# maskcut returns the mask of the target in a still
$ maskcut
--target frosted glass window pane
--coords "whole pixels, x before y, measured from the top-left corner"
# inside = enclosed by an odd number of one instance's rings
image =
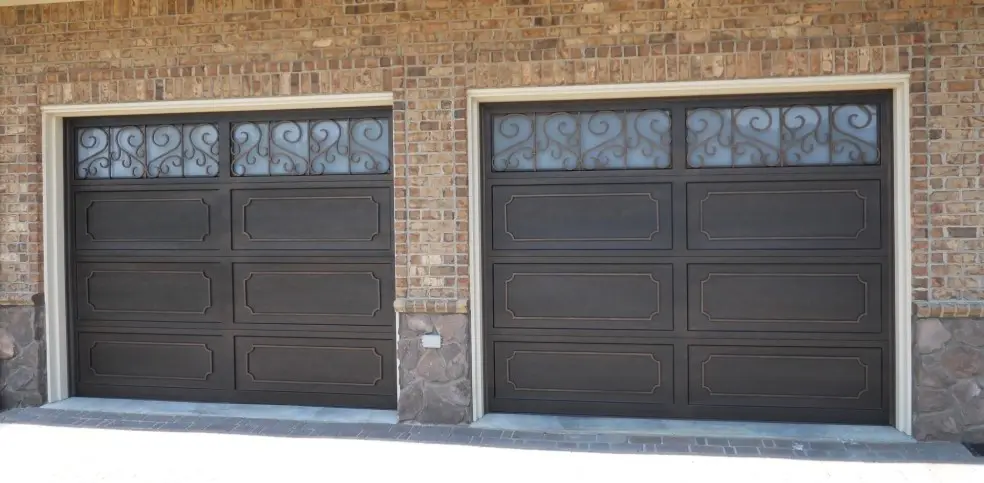
[[[661,169],[670,167],[670,114],[664,110],[627,111],[567,112],[512,114],[493,117],[492,136],[492,171],[577,171],[623,169]]]
[[[496,117],[493,122],[493,170],[498,171],[533,171],[535,166],[534,158],[535,156],[534,117],[522,115],[507,115],[509,116]]]
[[[234,124],[231,132],[232,172],[233,176],[273,176],[351,174],[377,174],[388,173],[391,168],[391,132],[389,120],[370,118],[366,119],[353,119],[302,121],[253,122]]]
[[[124,179],[174,177],[213,177],[218,175],[218,127],[213,124],[178,124],[166,125],[105,127],[92,127],[82,128],[77,131],[76,155],[77,163],[76,176],[80,179]]]
[[[876,106],[845,105],[832,108],[831,160],[832,164],[878,164],[880,156],[878,138],[879,130]]]
[[[390,123],[375,119],[361,119],[349,121],[351,137],[351,152],[349,158],[349,168],[351,173],[384,173],[390,170],[391,159],[389,155],[391,143]]]
[[[874,165],[880,162],[877,107],[870,105],[803,105],[778,108],[753,107],[731,108],[707,108],[690,110],[687,115],[687,136],[688,168],[795,166]]]

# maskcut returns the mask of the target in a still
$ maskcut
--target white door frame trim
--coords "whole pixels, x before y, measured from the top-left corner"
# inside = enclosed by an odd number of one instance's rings
[[[871,90],[891,90],[893,110],[894,177],[895,315],[895,417],[894,426],[904,434],[912,435],[912,352],[911,307],[912,298],[911,261],[910,141],[909,124],[910,113],[909,74],[885,74],[808,77],[632,84],[529,87],[468,90],[467,98],[469,232],[470,322],[472,369],[473,418],[477,420],[485,414],[484,348],[482,310],[482,212],[481,208],[482,174],[480,107],[486,103],[649,98],[704,95],[711,93],[722,95],[801,93]]]
[[[65,198],[64,121],[68,118],[83,117],[254,111],[392,106],[393,96],[391,92],[379,93],[322,95],[306,96],[162,101],[104,104],[53,105],[42,106],[43,227],[43,271],[44,277],[47,386],[47,402],[54,402],[68,398],[70,377],[68,355],[69,336],[68,332],[66,267]]]

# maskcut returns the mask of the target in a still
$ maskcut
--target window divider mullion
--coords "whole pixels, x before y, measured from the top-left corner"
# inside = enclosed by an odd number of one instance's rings
[[[671,127],[670,131],[671,151],[670,171],[681,174],[687,172],[687,131],[686,108],[684,104],[676,103],[671,106],[670,113],[670,119]]]
[[[231,126],[233,121],[229,120],[221,120],[217,122],[218,131],[218,179],[228,179],[231,175],[232,170],[231,147]]]

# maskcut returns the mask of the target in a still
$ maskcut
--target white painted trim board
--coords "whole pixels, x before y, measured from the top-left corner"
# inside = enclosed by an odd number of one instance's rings
[[[68,398],[70,374],[68,356],[67,286],[66,273],[65,193],[64,120],[68,118],[111,116],[281,110],[391,106],[393,101],[392,93],[380,93],[307,96],[159,101],[105,104],[51,105],[42,107],[43,219],[43,244],[45,307],[45,326],[47,342],[47,402],[55,402]]]

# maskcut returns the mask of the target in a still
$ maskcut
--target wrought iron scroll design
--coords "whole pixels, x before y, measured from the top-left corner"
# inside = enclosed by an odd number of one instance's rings
[[[383,174],[391,171],[391,149],[390,121],[383,118],[363,118],[304,121],[247,122],[233,124],[231,132],[231,150],[232,156],[231,171],[233,176],[284,176],[370,174]]]
[[[218,128],[216,124],[205,123],[199,124],[137,125],[113,127],[87,127],[76,130],[76,178],[81,179],[125,179],[187,177],[216,177],[219,171],[219,159]]]
[[[493,117],[492,150],[492,170],[497,172],[514,171],[576,171],[634,169],[669,169],[671,162],[671,114],[664,110],[623,110],[618,111],[530,113],[501,115]]]
[[[703,108],[687,111],[687,165],[691,168],[798,166],[853,165],[876,165],[880,163],[878,111],[875,105],[799,105],[786,107]]]

